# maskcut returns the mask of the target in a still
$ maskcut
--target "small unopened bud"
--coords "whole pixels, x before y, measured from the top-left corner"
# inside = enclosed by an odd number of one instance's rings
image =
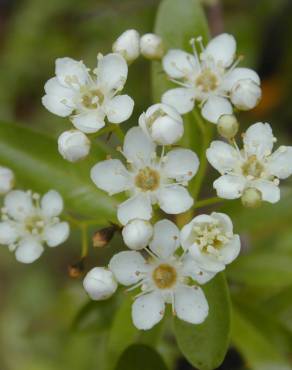
[[[63,158],[71,162],[75,162],[84,158],[87,156],[90,150],[90,142],[86,135],[82,132],[78,130],[69,130],[71,131],[66,131],[62,133],[58,139],[58,149]]]
[[[254,188],[247,188],[243,193],[241,199],[243,206],[249,208],[256,208],[260,206],[262,202],[262,197],[261,193],[258,189]]]
[[[217,126],[218,133],[223,137],[227,139],[231,139],[235,137],[237,133],[239,128],[239,124],[235,116],[226,114],[227,115],[221,115],[218,121]]]
[[[159,145],[171,145],[178,141],[182,137],[184,130],[183,122],[182,118],[176,110],[172,107],[166,104],[160,103],[152,105],[148,108],[146,112],[141,114],[139,118],[139,124],[143,131],[147,134]]]
[[[84,259],[81,259],[81,260],[73,264],[68,267],[68,273],[71,278],[78,278],[83,274],[84,270]]]
[[[157,59],[161,59],[163,56],[165,51],[163,41],[161,37],[155,34],[151,33],[147,33],[142,36],[140,40],[140,50],[142,55],[146,58],[152,60]]]
[[[140,250],[144,248],[148,245],[153,234],[153,228],[150,222],[145,220],[135,219],[131,221],[123,228],[122,233],[123,239],[126,245],[131,249],[136,250]]]
[[[105,268],[101,267],[95,267],[88,272],[83,281],[83,285],[90,298],[94,300],[104,300],[108,298],[114,294],[117,288],[117,283],[111,271]]]
[[[140,38],[139,33],[135,30],[133,28],[122,33],[114,43],[112,47],[113,52],[121,54],[128,63],[132,62],[139,57],[140,53]]]
[[[0,166],[0,194],[4,194],[8,192],[13,188],[15,180],[14,174],[13,173],[9,168],[3,167]]]
[[[254,108],[258,103],[261,97],[261,88],[257,83],[250,79],[242,79],[237,82],[232,88],[230,97],[232,102],[238,109],[243,110],[249,110]]]
[[[93,246],[97,248],[105,247],[112,239],[115,233],[119,228],[117,225],[113,224],[111,226],[101,229],[95,232],[92,239],[93,243]]]

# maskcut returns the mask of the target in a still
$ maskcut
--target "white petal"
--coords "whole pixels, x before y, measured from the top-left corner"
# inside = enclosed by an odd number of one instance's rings
[[[132,127],[127,133],[124,140],[123,152],[129,162],[133,162],[140,167],[144,167],[150,164],[151,159],[154,155],[156,146],[146,134],[142,130],[140,127]]]
[[[207,271],[215,273],[222,271],[225,269],[225,263],[223,259],[219,258],[219,256],[210,254],[203,253],[200,249],[198,245],[194,244],[189,248],[189,252],[192,258],[196,261],[199,266]]]
[[[44,250],[42,245],[36,240],[32,238],[27,238],[20,241],[16,250],[15,254],[17,261],[24,263],[31,263],[38,259],[40,257]]]
[[[219,197],[226,199],[236,199],[240,197],[245,187],[246,182],[244,178],[240,176],[224,175],[214,181],[213,186],[216,190]]]
[[[171,256],[179,246],[179,230],[176,225],[172,222],[166,219],[159,221],[154,225],[154,229],[153,238],[150,244],[150,249],[159,257],[165,259]]]
[[[132,316],[133,322],[136,327],[141,330],[148,330],[158,323],[162,319],[164,315],[165,305],[164,300],[158,292],[153,292],[144,295],[136,299],[133,304],[132,309]]]
[[[106,112],[109,122],[117,124],[126,121],[131,115],[133,111],[134,106],[134,102],[132,98],[127,95],[120,95],[116,96],[107,103],[106,108]]]
[[[217,124],[218,120],[219,119],[221,115],[230,114],[232,114],[233,111],[232,106],[228,100],[222,97],[212,96],[206,101],[201,111],[202,116],[207,120],[215,124]]]
[[[236,42],[233,36],[226,33],[224,33],[217,36],[210,41],[206,47],[201,58],[205,59],[211,57],[216,63],[220,63],[222,66],[226,67],[230,66],[234,59],[236,50]]]
[[[111,271],[110,271],[105,268],[99,267],[95,267],[88,272],[83,281],[83,285],[90,298],[94,300],[104,300],[110,297],[116,291],[118,286]]]
[[[260,79],[257,73],[251,69],[247,68],[235,68],[229,73],[227,73],[225,79],[224,77],[223,86],[224,90],[229,91],[230,91],[235,84],[240,80],[244,80],[247,79],[251,80],[257,84],[258,85],[260,85]]]
[[[60,97],[56,95],[49,95],[47,94],[42,97],[42,103],[46,109],[52,113],[57,115],[61,117],[65,117],[70,115],[72,113],[73,109],[72,107],[68,106],[63,103],[64,99],[63,97]]]
[[[172,49],[167,52],[162,61],[163,68],[169,77],[175,78],[180,78],[184,77],[197,70],[198,67],[194,56],[184,51],[177,49]]]
[[[75,162],[84,158],[89,154],[91,142],[84,133],[78,130],[70,130],[64,132],[59,136],[58,141],[58,148],[59,152],[63,157],[65,159],[71,162]]]
[[[280,199],[280,191],[279,186],[275,184],[271,181],[261,180],[256,180],[252,182],[253,187],[254,187],[260,191],[262,196],[262,200],[272,203],[277,203]]]
[[[13,190],[5,196],[4,201],[4,205],[7,211],[8,215],[17,220],[22,220],[31,214],[34,210],[32,201],[31,196],[29,193],[23,191],[17,190]]]
[[[161,99],[164,104],[167,104],[175,108],[180,114],[184,114],[189,112],[193,110],[195,102],[195,93],[194,89],[190,88],[175,88],[167,91],[163,94]]]
[[[203,214],[193,218],[192,220],[181,229],[180,236],[181,246],[182,246],[184,250],[188,250],[194,243],[192,230],[195,225],[203,223],[213,223],[213,221],[214,221],[212,217],[208,215]]]
[[[219,221],[220,227],[222,227],[225,232],[233,233],[233,224],[231,219],[227,214],[223,213],[216,212],[212,212],[211,217],[216,220]]]
[[[128,68],[127,64],[125,60],[121,55],[114,53],[110,53],[103,57],[98,61],[97,74],[97,82],[107,90],[113,90],[121,89],[124,85],[126,81],[128,73]]]
[[[52,225],[50,225],[46,226],[44,233],[44,238],[48,246],[53,247],[57,246],[64,242],[69,237],[70,229],[69,224],[66,222],[59,222],[59,223]]]
[[[61,196],[58,192],[54,190],[51,190],[48,192],[42,197],[41,202],[41,206],[42,212],[45,216],[50,217],[58,216],[62,211],[63,209],[63,200]]]
[[[282,146],[276,150],[271,156],[269,159],[268,166],[268,171],[273,175],[281,179],[285,179],[289,177],[292,173],[292,148],[291,146],[285,147],[287,146]]]
[[[157,144],[162,145],[171,145],[175,143],[180,140],[183,135],[184,131],[184,127],[182,122],[173,119],[167,116],[163,116],[156,119],[153,124],[151,128],[151,134],[152,138]]]
[[[169,185],[159,190],[157,194],[158,202],[161,209],[165,212],[169,214],[178,214],[187,211],[193,205],[194,201],[190,195],[187,189],[182,186],[178,185]]]
[[[145,220],[139,219],[135,219],[131,221],[123,228],[122,233],[123,239],[126,245],[131,249],[135,250],[139,250],[144,248],[148,246],[153,234],[153,228],[150,222]]]
[[[253,81],[249,79],[245,79],[243,80],[239,80],[233,87],[231,91],[230,98],[231,102],[233,103],[235,107],[241,110],[250,110],[254,108],[259,102],[262,94],[260,86]]]
[[[72,123],[76,128],[85,133],[94,133],[101,129],[105,125],[104,118],[104,113],[97,109],[98,110],[93,110],[89,112],[85,112],[72,116],[71,119]]]
[[[118,219],[123,225],[127,224],[130,220],[138,218],[145,220],[150,220],[152,216],[152,207],[150,198],[148,196],[143,194],[139,194],[127,200],[118,206],[117,215]]]
[[[204,293],[201,288],[197,287],[179,286],[176,291],[174,298],[174,305],[175,311],[179,319],[180,319],[193,324],[200,324],[205,320],[208,315],[209,308],[208,303],[205,297]]]
[[[10,191],[13,187],[15,182],[15,178],[14,174],[12,170],[8,168],[0,166],[0,194],[4,194]]]
[[[82,61],[77,61],[71,58],[66,57],[64,58],[60,58],[56,59],[56,65],[55,72],[57,77],[59,81],[63,86],[72,87],[79,90],[80,85],[84,85],[88,82],[89,78],[88,72],[86,67]]]
[[[147,266],[145,260],[139,252],[133,251],[124,251],[114,255],[111,259],[109,264],[109,268],[112,272],[119,283],[128,286],[136,283],[142,279],[142,273],[147,271]]]
[[[230,171],[237,167],[239,160],[240,160],[239,155],[235,148],[228,144],[222,141],[213,141],[210,146],[206,151],[206,155],[209,162],[214,168],[222,174]]]
[[[240,250],[241,244],[239,235],[234,235],[233,239],[226,245],[220,249],[220,254],[222,257],[225,264],[229,264],[230,263],[234,260],[236,259],[240,252]]]
[[[190,181],[194,176],[197,172],[199,165],[199,160],[197,154],[191,150],[187,149],[174,149],[167,153],[163,167],[163,171],[169,179],[170,178],[175,179],[180,182],[181,181]]]
[[[104,161],[98,162],[91,170],[91,178],[97,187],[107,192],[111,195],[125,191],[129,188],[129,183],[130,179],[129,174],[127,170],[120,160],[114,159],[110,159]]]
[[[118,53],[122,55],[127,61],[129,63],[133,62],[133,61],[139,57],[140,53],[140,37],[139,33],[135,30],[133,29],[129,29],[122,33],[117,39],[114,43],[112,49],[114,53]]]
[[[17,239],[19,235],[19,234],[16,227],[15,227],[9,222],[7,222],[3,221],[5,222],[0,222],[0,244],[9,245],[14,243]]]
[[[189,253],[187,253],[184,257],[182,262],[183,262],[181,269],[183,276],[190,277],[194,280],[200,284],[204,284],[209,281],[214,277],[216,273],[208,271],[204,269],[191,257]]]
[[[161,37],[156,34],[150,33],[148,33],[143,35],[140,39],[140,45],[141,55],[142,55],[146,58],[151,60],[160,59],[163,57],[165,50],[163,40]]]
[[[244,147],[246,151],[249,155],[256,155],[262,157],[271,153],[273,146],[274,142],[274,138],[273,133],[271,127],[268,123],[263,123],[259,122],[254,124],[248,128],[244,135],[243,141],[244,143]]]

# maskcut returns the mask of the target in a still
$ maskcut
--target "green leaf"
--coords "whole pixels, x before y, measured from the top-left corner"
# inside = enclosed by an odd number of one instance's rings
[[[163,360],[159,354],[152,348],[148,346],[140,344],[135,344],[127,348],[122,355],[119,360],[115,370],[168,370]]]
[[[90,169],[97,161],[105,158],[108,152],[105,145],[100,143],[96,145],[92,148],[92,154],[84,161],[72,164],[62,158],[58,152],[56,140],[40,133],[35,132],[24,127],[19,126],[12,124],[0,123],[0,164],[7,166],[14,170],[16,174],[17,183],[16,188],[22,187],[43,193],[50,189],[54,189],[60,192],[64,198],[66,209],[89,217],[100,218],[101,224],[110,220],[114,220],[115,210],[115,204],[113,198],[109,197],[103,192],[98,190],[92,182],[90,178]]]
[[[209,314],[205,322],[199,325],[191,325],[176,318],[174,322],[174,328],[178,346],[188,361],[194,366],[201,370],[212,370],[218,367],[222,362],[228,349],[230,332],[230,301],[227,284],[223,273],[219,273],[214,279],[204,286],[204,289],[209,306]]]

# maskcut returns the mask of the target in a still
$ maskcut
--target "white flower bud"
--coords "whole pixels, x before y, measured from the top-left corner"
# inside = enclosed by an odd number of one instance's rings
[[[136,250],[140,250],[144,248],[148,245],[153,234],[153,228],[149,221],[139,219],[135,219],[131,221],[123,228],[122,233],[123,239],[126,245],[131,249]]]
[[[140,53],[140,38],[139,34],[136,30],[132,29],[126,31],[122,33],[114,43],[112,47],[113,52],[121,54],[128,63],[132,62],[139,57]]]
[[[90,142],[86,135],[82,132],[78,130],[69,130],[71,131],[66,131],[62,133],[58,139],[58,147],[59,151],[63,158],[71,162],[75,162],[82,159],[87,156],[90,150]]]
[[[261,97],[261,88],[257,83],[250,79],[242,79],[237,82],[232,88],[230,97],[232,102],[238,109],[243,110],[249,110],[254,108],[258,103]]]
[[[247,207],[248,208],[256,208],[260,206],[262,202],[262,197],[261,193],[258,189],[254,188],[249,188],[245,189],[242,195],[241,199],[243,206]]]
[[[139,124],[143,131],[151,137],[153,141],[160,145],[169,145],[173,144],[179,140],[183,135],[184,130],[182,118],[174,108],[166,104],[158,103],[148,108],[146,112],[141,115],[139,119]]]
[[[155,34],[151,33],[147,33],[142,36],[140,40],[140,47],[141,53],[145,58],[150,59],[160,59],[163,57],[164,53],[164,48],[163,41],[161,37]]]
[[[0,167],[0,194],[4,194],[8,192],[12,189],[15,180],[13,172],[8,168],[4,167]]]
[[[223,115],[219,118],[217,126],[218,132],[221,136],[227,139],[232,139],[237,133],[239,128],[239,124],[235,116],[233,115],[229,115],[225,114],[227,115]]]
[[[111,271],[105,268],[101,267],[95,267],[88,272],[83,281],[83,285],[90,298],[94,300],[104,300],[108,298],[114,294],[117,288],[117,283]]]

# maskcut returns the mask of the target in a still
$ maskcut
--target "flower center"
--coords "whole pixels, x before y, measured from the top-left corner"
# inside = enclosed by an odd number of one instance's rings
[[[166,264],[162,264],[155,268],[155,269],[152,276],[154,281],[156,285],[159,289],[167,289],[172,287],[175,283],[177,279],[177,273],[175,269],[175,268],[170,265]]]
[[[207,93],[214,90],[218,87],[219,84],[217,76],[208,68],[207,68],[203,70],[197,78],[195,82],[196,85],[202,92]]]
[[[263,172],[264,168],[264,167],[257,159],[256,155],[251,155],[247,160],[242,166],[242,172],[244,176],[251,176],[254,178],[260,178]]]
[[[82,96],[82,97],[81,101],[83,106],[88,109],[95,109],[100,105],[102,104],[104,100],[104,96],[100,90],[96,89],[92,90],[90,90],[85,92]]]
[[[43,219],[39,216],[34,216],[27,218],[25,221],[25,228],[29,233],[34,234],[39,234],[43,232],[44,227],[44,223]]]
[[[148,191],[152,191],[156,190],[159,186],[160,182],[160,177],[159,173],[155,170],[154,170],[149,167],[145,167],[139,171],[135,179],[135,183],[138,188],[145,192]]]

